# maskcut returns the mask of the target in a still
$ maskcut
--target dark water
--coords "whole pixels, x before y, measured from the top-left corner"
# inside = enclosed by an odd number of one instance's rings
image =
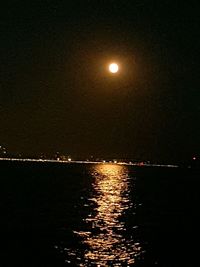
[[[32,163],[0,162],[0,215],[0,266],[100,266],[129,266],[142,267],[161,266],[165,267],[182,266],[192,267],[197,266],[198,254],[198,242],[197,231],[199,227],[197,221],[199,210],[199,173],[188,169],[139,167],[104,164],[100,165],[82,164]]]

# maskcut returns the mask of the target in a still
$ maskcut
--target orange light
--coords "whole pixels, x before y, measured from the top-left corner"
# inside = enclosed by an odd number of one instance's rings
[[[112,73],[117,73],[119,69],[119,68],[118,64],[114,63],[111,63],[109,66],[109,71]]]

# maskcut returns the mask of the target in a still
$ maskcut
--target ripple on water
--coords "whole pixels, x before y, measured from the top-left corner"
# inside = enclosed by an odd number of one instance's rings
[[[123,219],[126,214],[126,211],[134,208],[135,206],[130,197],[130,180],[127,167],[118,165],[104,164],[92,167],[90,175],[94,178],[92,184],[93,190],[92,194],[83,205],[85,207],[90,208],[90,212],[82,220],[83,225],[81,230],[73,229],[73,234],[79,244],[79,248],[66,248],[66,263],[75,262],[77,266],[125,266],[134,265],[135,262],[144,252],[138,240],[134,240],[134,236],[128,236],[125,222]],[[132,224],[131,228],[136,230],[138,226],[133,226]]]

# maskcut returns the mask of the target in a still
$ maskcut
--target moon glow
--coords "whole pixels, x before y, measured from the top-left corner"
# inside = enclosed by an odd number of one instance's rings
[[[115,63],[111,63],[109,66],[109,71],[112,73],[117,73],[119,69],[118,65]]]

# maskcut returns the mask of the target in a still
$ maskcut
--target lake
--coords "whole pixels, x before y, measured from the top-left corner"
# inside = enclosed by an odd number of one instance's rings
[[[170,267],[185,266],[189,267],[197,266],[196,262],[198,258],[197,233],[199,227],[197,221],[199,206],[199,173],[195,170],[179,168],[142,167],[113,164],[83,164],[67,163],[69,164],[34,162],[18,162],[0,161],[0,191],[1,199],[0,204],[1,218],[0,223],[1,249],[0,266],[52,266],[129,266],[142,267],[149,266]]]

